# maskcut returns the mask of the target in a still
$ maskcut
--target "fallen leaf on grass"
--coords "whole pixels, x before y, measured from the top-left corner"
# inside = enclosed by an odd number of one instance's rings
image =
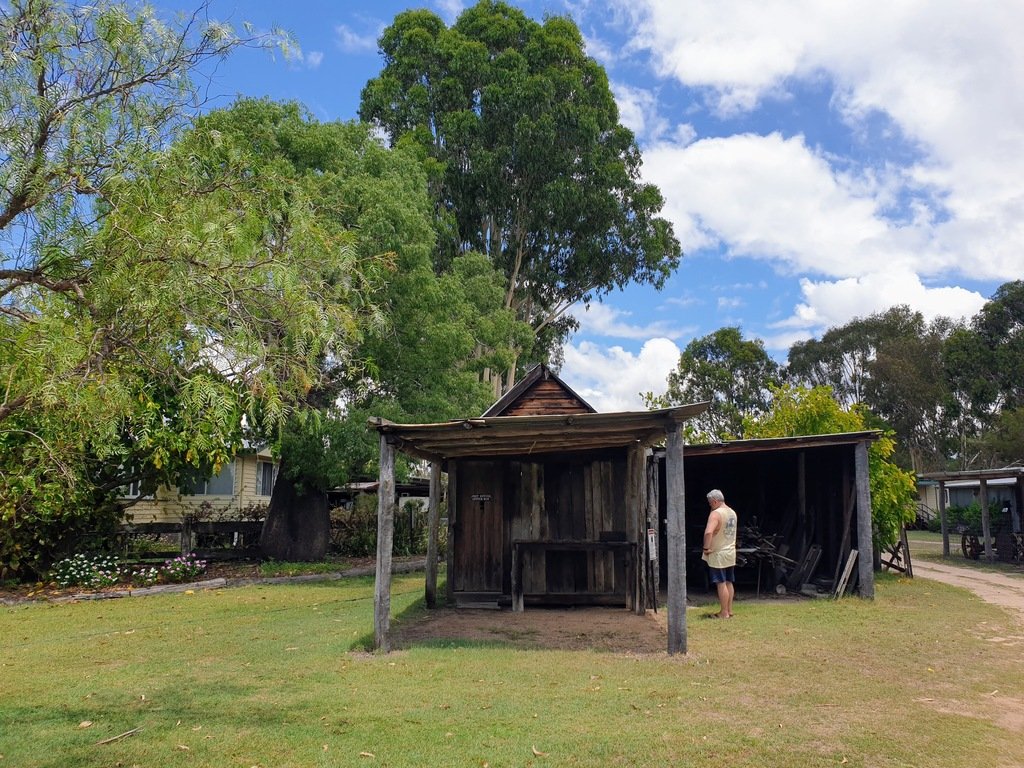
[[[188,745],[182,745],[180,744],[175,747],[179,750],[184,751],[190,751],[190,747],[186,746]]]
[[[535,756],[541,757],[548,756],[548,754],[549,753],[540,751],[534,746],[532,746],[532,751]]]
[[[79,723],[78,728],[82,729],[91,727],[94,723],[91,721],[86,720]]]
[[[375,756],[373,753],[365,751],[359,753],[359,757],[374,758]]]

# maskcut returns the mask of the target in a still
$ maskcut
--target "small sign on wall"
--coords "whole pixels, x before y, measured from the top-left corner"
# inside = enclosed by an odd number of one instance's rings
[[[655,529],[650,528],[647,530],[648,542],[648,556],[650,560],[654,561],[658,559],[657,550],[658,543],[657,542],[657,533]]]
[[[490,501],[492,497],[490,494],[475,494],[470,497],[474,501],[484,502],[485,501]]]

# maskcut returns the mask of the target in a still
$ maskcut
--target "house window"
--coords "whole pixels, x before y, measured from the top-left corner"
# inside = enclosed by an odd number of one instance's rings
[[[181,490],[184,495],[218,495],[231,496],[234,492],[234,465],[232,461],[223,466],[220,472],[213,477],[205,480],[200,480],[190,485],[183,486]]]
[[[277,476],[277,467],[273,462],[265,461],[257,461],[257,473],[256,494],[260,496],[270,496]]]
[[[152,498],[152,494],[142,495],[142,481],[137,479],[126,485],[120,486],[119,493],[122,498],[129,498],[133,499],[140,498]]]

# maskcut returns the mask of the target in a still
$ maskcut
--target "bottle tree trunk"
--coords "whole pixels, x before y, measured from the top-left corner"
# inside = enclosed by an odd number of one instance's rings
[[[260,539],[261,551],[265,557],[285,561],[317,561],[325,558],[330,541],[330,519],[326,493],[321,490],[303,488],[300,493],[293,480],[287,475],[283,461],[275,484]]]

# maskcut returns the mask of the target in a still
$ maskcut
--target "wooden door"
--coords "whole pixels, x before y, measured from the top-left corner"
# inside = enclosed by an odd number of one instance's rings
[[[487,461],[467,461],[459,463],[457,489],[457,510],[455,525],[454,574],[450,574],[456,592],[489,593],[501,593],[506,579],[506,551],[509,547],[504,516],[503,491],[504,463]]]

